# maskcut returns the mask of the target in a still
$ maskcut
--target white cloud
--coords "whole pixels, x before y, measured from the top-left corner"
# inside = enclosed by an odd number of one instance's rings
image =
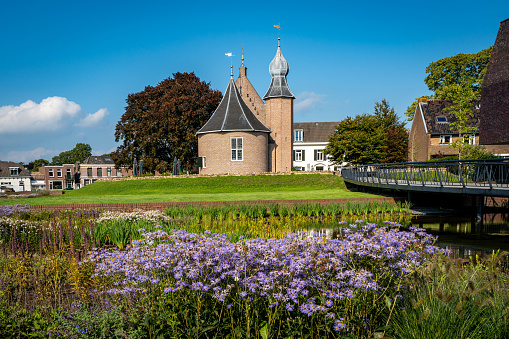
[[[294,112],[297,114],[303,114],[315,108],[319,104],[325,103],[324,98],[327,96],[322,94],[317,94],[313,92],[304,92],[297,96],[296,101],[294,107]]]
[[[106,150],[99,150],[95,151],[95,150],[92,151],[92,155],[96,156],[100,156],[104,154],[110,154],[115,151],[116,151],[117,147],[113,147]]]
[[[13,134],[31,132],[52,132],[60,130],[68,126],[74,119],[74,126],[83,127],[90,127],[99,124],[110,112],[105,108],[101,108],[97,112],[88,114],[82,112],[80,105],[63,97],[54,96],[44,99],[39,103],[29,100],[18,106],[9,105],[0,107],[0,134],[5,133]],[[80,119],[83,115],[87,115],[84,118]]]
[[[54,96],[43,99],[39,105],[30,99],[18,106],[4,106],[0,107],[0,133],[13,133],[24,132],[47,131],[54,131],[61,128],[66,120],[77,116],[81,109],[80,105],[61,97]]]
[[[108,114],[109,116],[109,112],[106,108],[102,108],[97,111],[97,112],[92,114],[92,113],[88,114],[85,118],[81,119],[79,123],[76,124],[76,126],[85,127],[90,127],[98,125]]]
[[[17,162],[22,162],[27,163],[36,159],[44,158],[45,159],[50,159],[54,156],[62,152],[62,150],[52,150],[46,149],[42,147],[39,147],[32,150],[22,151],[11,151],[5,154],[5,155],[0,153],[0,158],[3,160]]]

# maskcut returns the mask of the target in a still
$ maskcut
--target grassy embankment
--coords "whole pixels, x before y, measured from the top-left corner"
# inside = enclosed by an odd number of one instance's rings
[[[97,182],[75,191],[66,191],[64,195],[54,196],[41,196],[33,198],[0,199],[0,205],[21,204],[37,205],[115,203],[166,202],[207,201],[293,200],[298,199],[320,199],[363,198],[378,197],[375,195],[350,191],[346,188],[343,178],[331,175],[315,174],[307,174],[305,175],[272,175],[238,176],[149,179],[131,180],[112,182]]]

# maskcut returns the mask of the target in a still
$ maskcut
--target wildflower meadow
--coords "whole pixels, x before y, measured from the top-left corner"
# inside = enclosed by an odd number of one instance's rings
[[[262,338],[506,338],[509,334],[507,257],[502,253],[495,253],[489,259],[473,258],[469,263],[455,262],[447,257],[447,251],[434,245],[436,237],[419,228],[405,228],[401,223],[387,220],[401,218],[397,209],[391,214],[379,207],[366,211],[359,207],[359,214],[335,207],[313,206],[289,208],[284,206],[220,208],[194,208],[122,213],[94,211],[31,214],[19,206],[6,208],[0,219],[0,237],[2,249],[0,256],[0,337],[5,338]],[[316,226],[334,224],[335,232],[321,232]],[[305,220],[314,220],[310,227]]]

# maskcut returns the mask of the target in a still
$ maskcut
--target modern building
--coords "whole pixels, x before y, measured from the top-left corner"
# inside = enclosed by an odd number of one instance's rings
[[[0,193],[11,191],[17,192],[30,191],[32,190],[31,185],[30,173],[25,168],[25,167],[17,163],[6,161],[0,161]]]
[[[233,68],[231,72],[231,77],[221,103],[207,122],[197,133],[198,139],[198,155],[201,160],[200,174],[247,173],[274,172],[290,172],[292,168],[293,140],[292,136],[293,114],[293,102],[295,98],[288,85],[286,78],[289,71],[289,66],[282,54],[279,37],[276,54],[269,66],[269,72],[272,78],[268,89],[262,100],[247,77],[247,69],[244,65],[244,60],[242,56],[242,65],[239,69],[239,76],[235,82],[233,78]]]
[[[303,171],[341,171],[341,164],[334,164],[329,156],[325,155],[323,151],[329,142],[329,136],[333,134],[339,122],[307,122],[303,123],[293,123],[293,169]]]

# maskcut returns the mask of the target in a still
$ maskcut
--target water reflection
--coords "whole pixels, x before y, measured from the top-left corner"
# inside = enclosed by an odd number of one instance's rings
[[[398,216],[396,221],[406,227],[414,226],[426,229],[430,233],[438,236],[437,245],[450,250],[452,258],[465,258],[491,255],[494,250],[509,251],[509,221],[508,214],[496,213],[491,213],[483,215],[483,222],[480,228],[475,217],[465,217],[454,215],[408,216]],[[316,232],[330,239],[341,236],[341,226],[336,223],[324,223],[311,226]],[[383,224],[384,218],[369,216],[364,220],[379,224]],[[355,223],[355,219],[346,220],[347,224]]]

